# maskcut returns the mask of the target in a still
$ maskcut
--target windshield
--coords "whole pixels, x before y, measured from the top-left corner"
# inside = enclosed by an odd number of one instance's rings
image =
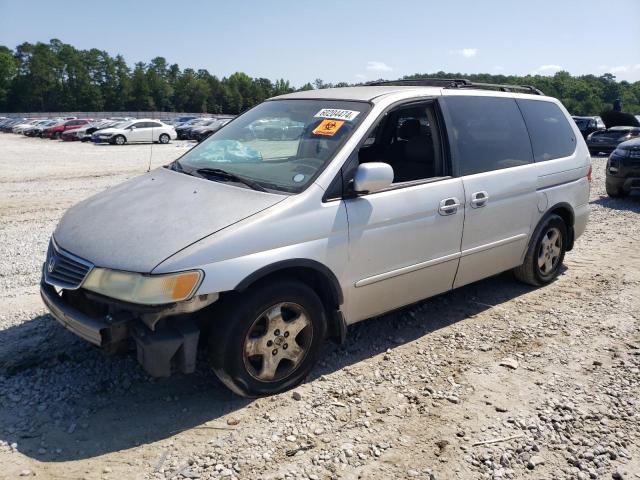
[[[193,173],[202,168],[219,169],[252,181],[268,189],[294,193],[302,191],[333,157],[369,111],[370,105],[364,102],[319,100],[275,100],[262,103],[234,120],[172,164],[176,170]]]

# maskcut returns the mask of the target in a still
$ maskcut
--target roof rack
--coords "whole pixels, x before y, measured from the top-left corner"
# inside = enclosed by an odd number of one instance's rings
[[[516,92],[540,95],[545,95],[541,90],[529,85],[516,85],[502,84],[480,83],[473,82],[467,79],[452,79],[430,78],[420,78],[418,79],[408,79],[388,81],[379,81],[369,82],[364,85],[371,86],[397,85],[400,86],[436,86],[446,88],[465,88],[489,90],[494,90],[506,92]]]

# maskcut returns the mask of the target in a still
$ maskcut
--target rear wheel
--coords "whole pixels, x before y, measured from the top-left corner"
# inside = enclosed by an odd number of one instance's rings
[[[221,381],[234,392],[246,398],[274,394],[291,388],[302,382],[314,365],[326,332],[326,322],[323,304],[314,291],[304,284],[291,281],[276,281],[271,283],[263,283],[244,294],[233,299],[224,301],[216,313],[217,320],[211,330],[209,347],[212,368]]]
[[[168,134],[161,134],[159,137],[159,143],[162,144],[168,144],[170,140],[170,138]]]
[[[126,142],[126,138],[122,135],[117,135],[113,138],[112,142],[113,144],[120,145],[124,145]]]
[[[525,283],[536,286],[541,286],[549,283],[555,279],[563,262],[566,250],[568,237],[566,224],[560,216],[553,214],[544,219],[534,233],[533,240],[529,246],[523,264],[513,270],[516,278]]]

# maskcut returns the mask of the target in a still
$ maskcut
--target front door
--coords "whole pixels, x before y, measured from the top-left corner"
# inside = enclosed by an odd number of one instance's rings
[[[359,153],[359,163],[372,161],[389,163],[394,169],[394,183],[389,189],[345,200],[349,226],[349,292],[346,299],[346,314],[350,323],[376,315],[451,289],[458,265],[464,217],[464,192],[462,179],[450,177],[448,161],[445,157],[434,102],[423,102],[398,108],[387,113],[372,130],[372,135],[364,143]]]

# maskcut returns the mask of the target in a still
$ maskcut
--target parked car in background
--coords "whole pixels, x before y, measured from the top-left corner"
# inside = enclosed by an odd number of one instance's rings
[[[189,139],[189,133],[191,129],[195,127],[204,125],[214,120],[215,119],[209,118],[196,118],[191,120],[175,126],[176,135],[179,140],[185,140]]]
[[[128,122],[132,120],[128,118],[125,119],[113,119],[105,120],[88,125],[82,127],[76,131],[76,135],[81,142],[91,141],[92,135],[97,131],[109,128],[115,127]]]
[[[606,167],[606,180],[605,184],[607,193],[610,197],[622,197],[628,195],[631,191],[640,189],[640,138],[638,138],[620,143],[609,157]]]
[[[602,120],[599,116],[574,116],[572,117],[579,129],[585,139],[589,136],[588,135],[598,130],[604,130],[606,129],[605,125]]]
[[[43,138],[58,139],[61,137],[62,133],[68,130],[72,129],[77,128],[82,125],[88,124],[93,120],[89,119],[71,119],[56,124],[43,130]]]
[[[600,130],[592,133],[587,137],[586,142],[592,154],[605,153],[610,154],[620,143],[640,136],[640,122],[635,116],[628,113],[615,111],[601,112],[600,116],[605,124],[606,130]]]
[[[588,136],[586,141],[590,152],[593,156],[601,153],[605,153],[609,154],[617,148],[619,144],[626,141],[640,136],[640,127],[626,126],[615,126],[604,130],[600,130],[592,133]]]
[[[216,122],[218,120],[215,118],[209,118],[195,123],[183,133],[186,139],[194,139],[193,134],[195,130],[208,126]],[[177,134],[180,135],[180,133]]]
[[[190,134],[190,138],[199,142],[201,142],[217,131],[223,126],[230,122],[234,118],[219,118],[205,126],[195,127],[191,130]]]
[[[201,118],[197,116],[179,116],[181,117],[176,117],[171,120],[169,124],[174,125],[172,126],[177,126],[186,122],[199,118]]]
[[[29,120],[29,119],[22,117],[18,117],[20,118],[13,118],[9,119],[6,121],[4,121],[0,127],[0,130],[5,133],[10,133],[12,132],[12,128],[17,125],[25,122]]]
[[[41,123],[24,130],[23,134],[29,137],[42,137],[42,134],[45,129],[59,123],[59,120],[55,119],[50,119],[44,121]]]
[[[92,141],[96,143],[109,143],[119,145],[124,145],[125,143],[154,142],[165,144],[177,138],[176,132],[174,127],[152,119],[142,119],[130,121],[113,127],[97,130],[92,136]]]
[[[252,397],[282,392],[302,382],[322,352],[325,337],[343,340],[348,326],[511,269],[525,283],[538,286],[551,284],[562,270],[564,256],[585,229],[589,213],[591,167],[585,140],[561,103],[531,87],[503,86],[504,91],[462,80],[433,80],[429,86],[397,84],[303,91],[277,97],[251,109],[170,164],[88,198],[66,212],[53,233],[42,270],[41,295],[54,318],[81,337],[107,350],[135,343],[139,361],[152,376],[169,376],[173,371],[194,372],[198,345],[208,346],[212,370],[233,392]],[[245,138],[249,126],[269,124],[300,127],[295,141]]]
[[[46,119],[38,118],[36,119],[32,119],[18,124],[13,126],[12,129],[12,133],[17,134],[21,134],[26,129],[40,124],[44,121],[46,121]]]

